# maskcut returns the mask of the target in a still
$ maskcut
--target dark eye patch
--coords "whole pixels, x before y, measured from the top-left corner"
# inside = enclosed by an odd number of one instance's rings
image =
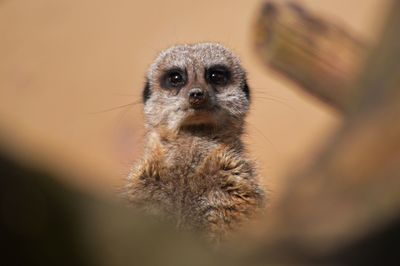
[[[175,88],[181,88],[187,84],[187,74],[186,70],[183,70],[179,68],[174,68],[167,70],[161,78],[160,83],[161,87],[164,88],[168,89]]]
[[[148,99],[149,99],[151,95],[150,84],[149,80],[146,80],[144,88],[142,92],[142,97],[143,103],[146,103]]]
[[[245,95],[248,101],[249,99],[250,101],[250,90],[246,79],[242,85],[241,83],[241,88]]]
[[[226,86],[231,80],[231,72],[228,67],[227,67],[223,65],[216,65],[206,69],[205,74],[205,80],[210,84],[216,86]]]

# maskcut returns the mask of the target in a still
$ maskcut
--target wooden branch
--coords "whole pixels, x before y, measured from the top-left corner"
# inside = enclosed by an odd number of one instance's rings
[[[313,14],[296,3],[279,4],[269,1],[264,6],[256,21],[254,33],[254,43],[258,56],[264,64],[268,66],[296,82],[305,90],[340,111],[347,112],[351,103],[347,101],[351,97],[352,81],[356,77],[367,50],[366,45],[353,34],[336,24]]]
[[[301,174],[296,174],[290,179],[279,202],[271,213],[267,230],[268,239],[264,247],[264,255],[267,248],[270,259],[280,253],[280,259],[288,259],[292,263],[298,261],[309,262],[322,261],[342,265],[370,265],[379,264],[384,257],[385,263],[392,265],[390,259],[399,257],[391,247],[400,244],[400,83],[400,1],[394,1],[380,42],[368,58],[358,81],[346,96],[349,103],[346,110],[349,115],[343,126],[315,159],[315,163]]]

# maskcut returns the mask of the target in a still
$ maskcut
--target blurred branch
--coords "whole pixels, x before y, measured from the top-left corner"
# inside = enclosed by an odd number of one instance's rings
[[[264,5],[261,13],[257,19],[254,32],[254,40],[256,51],[264,64],[295,81],[306,91],[339,110],[345,112],[350,108],[351,102],[347,102],[351,97],[352,82],[358,72],[366,53],[367,47],[359,38],[342,27],[310,12],[294,2],[280,4],[269,1]]]
[[[295,174],[289,181],[268,227],[269,238],[266,243],[268,254],[273,257],[277,254],[285,255],[281,257],[312,262],[316,261],[352,265],[378,265],[384,260],[386,265],[393,265],[393,259],[398,259],[398,253],[391,247],[400,244],[400,60],[400,1],[393,1],[379,44],[375,47],[366,61],[361,74],[353,87],[343,87],[347,89],[338,100],[349,116],[342,127],[316,158],[314,164],[302,174]],[[301,62],[296,62],[297,70],[302,73]]]

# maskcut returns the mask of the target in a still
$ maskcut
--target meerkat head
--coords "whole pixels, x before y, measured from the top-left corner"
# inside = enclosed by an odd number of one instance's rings
[[[174,46],[160,53],[148,71],[146,84],[143,93],[144,110],[147,127],[154,128],[161,127],[178,131],[192,128],[211,128],[215,131],[242,129],[245,117],[249,108],[249,90],[246,79],[246,74],[242,67],[238,58],[231,52],[220,44],[208,43]]]

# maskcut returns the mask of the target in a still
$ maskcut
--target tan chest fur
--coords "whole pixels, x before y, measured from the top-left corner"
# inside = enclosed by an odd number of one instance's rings
[[[147,211],[171,221],[181,228],[200,231],[212,238],[221,238],[228,232],[238,227],[262,207],[264,200],[263,190],[257,183],[254,167],[250,161],[244,158],[241,143],[228,145],[220,141],[191,136],[183,137],[166,136],[154,137],[150,140],[152,144],[143,161],[132,171],[128,188],[129,193],[128,197],[131,202],[142,207]]]

